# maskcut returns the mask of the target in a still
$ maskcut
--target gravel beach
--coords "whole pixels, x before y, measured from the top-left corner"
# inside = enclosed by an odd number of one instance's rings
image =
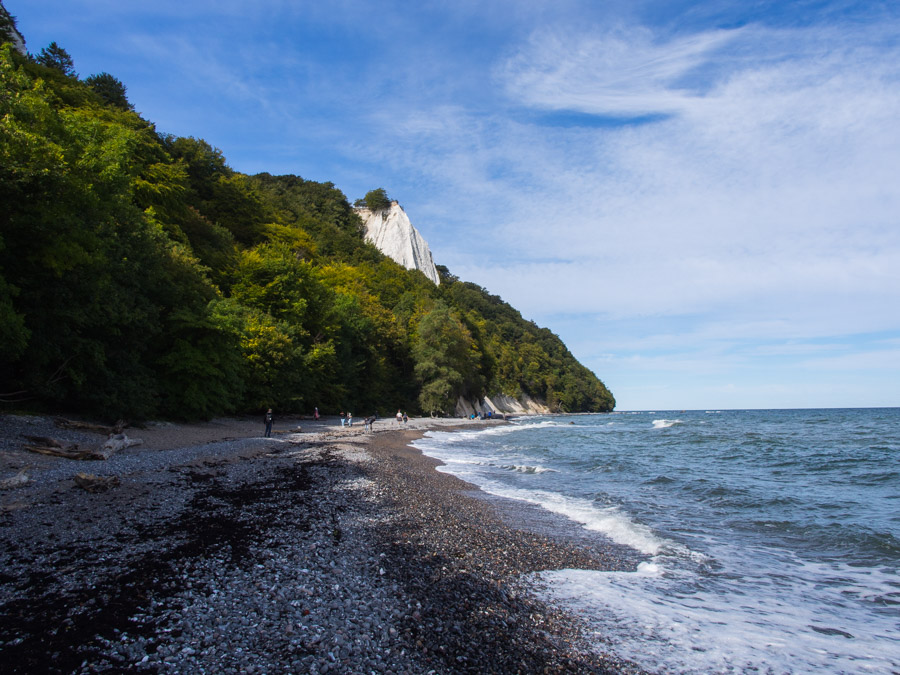
[[[273,437],[264,439],[261,419],[228,419],[199,424],[156,424],[124,430],[143,444],[114,453],[108,460],[74,460],[24,451],[29,434],[87,446],[102,444],[105,435],[58,428],[50,418],[4,415],[0,425],[0,673],[113,673],[122,671],[180,673],[639,673],[639,668],[591,650],[578,619],[538,600],[521,577],[530,572],[557,568],[632,569],[636,562],[616,546],[552,536],[547,527],[530,527],[528,514],[480,494],[470,485],[435,470],[436,463],[408,445],[428,429],[503,423],[499,421],[411,419],[407,425],[380,419],[367,434],[361,422],[345,429],[335,420],[277,420]],[[107,479],[89,492],[75,481],[79,472]]]

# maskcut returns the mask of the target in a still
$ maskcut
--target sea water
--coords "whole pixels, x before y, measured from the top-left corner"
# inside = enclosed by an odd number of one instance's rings
[[[900,408],[883,409],[644,412],[526,418],[476,431],[431,432],[415,444],[426,454],[442,460],[446,470],[494,494],[535,504],[565,517],[588,536],[608,539],[632,549],[639,561],[630,572],[559,570],[535,575],[549,599],[579,613],[594,632],[598,649],[632,660],[649,671],[669,673],[900,673]]]

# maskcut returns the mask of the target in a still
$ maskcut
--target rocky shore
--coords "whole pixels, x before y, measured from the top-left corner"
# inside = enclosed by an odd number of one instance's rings
[[[46,417],[0,416],[0,482],[20,475],[0,491],[0,665],[8,673],[471,673],[637,673],[638,668],[591,650],[576,619],[536,599],[521,578],[527,572],[565,567],[621,570],[634,564],[616,547],[560,540],[512,521],[498,503],[479,497],[471,486],[434,470],[435,462],[407,445],[439,420],[411,420],[407,427],[382,419],[368,435],[360,424],[348,430],[331,421],[279,420],[274,438],[263,438],[259,420],[221,420],[199,425],[157,425],[125,432],[144,441],[105,460],[78,461],[23,451],[28,434],[83,444],[103,442],[97,434],[59,429]],[[79,472],[110,479],[92,492],[79,487],[74,479]],[[453,420],[458,426],[499,423]]]

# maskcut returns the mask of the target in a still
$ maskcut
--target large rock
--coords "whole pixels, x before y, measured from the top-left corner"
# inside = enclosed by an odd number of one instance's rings
[[[441,282],[427,242],[411,223],[407,215],[398,202],[392,201],[390,208],[373,211],[364,207],[358,207],[357,212],[364,221],[367,241],[371,242],[383,253],[405,268],[419,270],[436,285]]]

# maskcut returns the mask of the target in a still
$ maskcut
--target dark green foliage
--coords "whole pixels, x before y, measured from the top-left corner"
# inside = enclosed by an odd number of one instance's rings
[[[304,230],[313,240],[317,253],[324,258],[334,258],[346,261],[367,259],[376,260],[381,256],[373,249],[368,251],[363,245],[362,222],[347,201],[346,197],[329,182],[323,183],[308,181],[294,175],[278,176],[262,173],[253,177],[253,182],[258,188],[266,205],[272,210],[277,221],[288,226]]]
[[[145,165],[140,151],[156,142],[150,128],[132,113],[123,111],[112,117],[99,115],[89,108],[65,109],[15,63],[7,49],[0,55],[5,95],[0,100],[3,121],[0,128],[0,196],[5,205],[0,220],[5,246],[0,253],[0,267],[7,279],[16,279],[16,288],[7,294],[14,315],[25,318],[15,351],[4,354],[8,367],[3,369],[0,392],[24,392],[20,397],[78,410],[99,411],[108,417],[149,415],[157,411],[159,392],[169,374],[155,370],[154,361],[169,350],[177,333],[170,324],[175,310],[197,311],[207,305],[216,293],[189,252],[170,240],[146,218],[134,201],[134,187]]]
[[[2,270],[0,270],[0,347],[0,368],[6,367],[22,355],[29,341],[30,331],[26,328],[24,315],[17,312],[13,304],[13,298],[19,294],[19,289],[8,284],[2,276]]]
[[[237,173],[227,166],[221,152],[201,139],[165,136],[162,143],[170,156],[181,163],[187,171],[188,187],[185,201],[211,223],[230,232],[236,241],[245,245],[251,245],[263,241],[265,234],[264,225],[270,218],[263,205],[259,194],[248,177]]]
[[[126,94],[126,87],[121,81],[108,73],[103,73],[92,75],[83,81],[107,104],[126,110],[132,110],[133,106],[128,100]]]
[[[460,281],[442,266],[440,287],[388,259],[364,240],[361,219],[336,186],[291,176],[243,175],[229,168],[221,152],[200,139],[156,135],[152,126],[132,111],[121,82],[104,72],[79,83],[66,52],[53,43],[35,63],[6,45],[0,48],[0,356],[0,403],[44,409],[66,409],[109,419],[161,416],[190,420],[272,407],[281,412],[351,411],[360,416],[397,410],[453,413],[459,396],[474,399],[488,394],[531,395],[560,410],[610,410],[615,402],[602,383],[574,359],[555,335],[524,320],[516,310],[478,286]],[[364,203],[375,210],[391,205],[385,190],[367,193]]]
[[[391,207],[391,200],[388,196],[384,188],[378,188],[368,192],[362,201],[367,208],[372,211],[387,209]]]
[[[577,362],[559,338],[551,332],[523,319],[518,311],[477,285],[459,281],[445,269],[441,271],[442,281],[441,290],[445,298],[462,312],[476,337],[483,359],[483,371],[487,381],[487,392],[502,392],[514,395],[525,394],[544,401],[555,411],[564,412],[613,410],[615,403],[614,398],[602,382],[587,369]]]
[[[61,47],[54,41],[46,47],[42,49],[36,58],[36,62],[46,67],[57,70],[67,77],[77,77],[74,66],[74,61],[65,49]]]
[[[459,396],[478,397],[483,389],[480,373],[480,355],[471,334],[455,312],[441,301],[419,321],[413,353],[416,362],[415,373],[421,385],[419,400],[422,410],[431,413],[452,413]]]

